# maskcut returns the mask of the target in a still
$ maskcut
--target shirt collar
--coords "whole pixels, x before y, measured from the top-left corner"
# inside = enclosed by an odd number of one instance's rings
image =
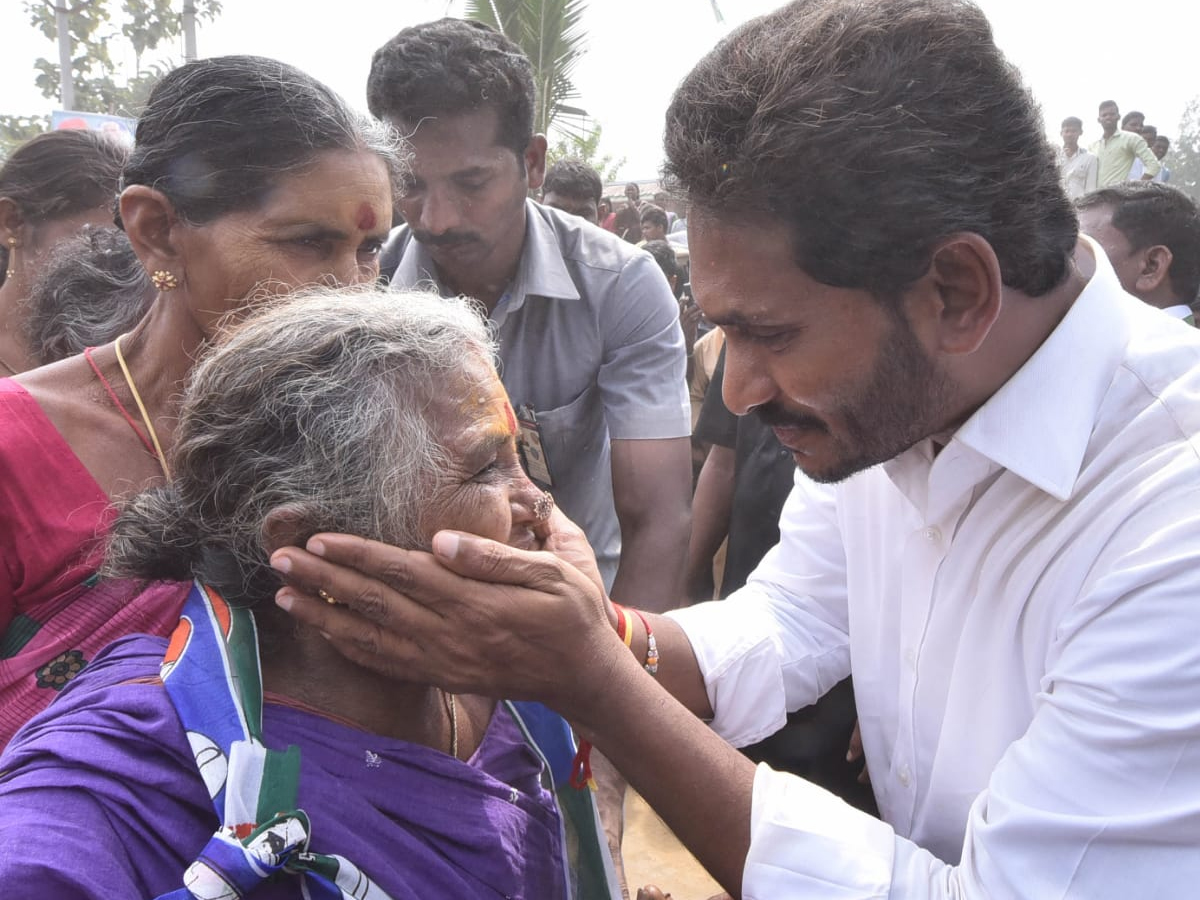
[[[526,296],[532,296],[568,300],[580,300],[580,294],[565,264],[559,238],[551,218],[551,213],[539,204],[526,199],[526,237],[521,260],[511,291],[510,311],[519,308]]]
[[[1097,413],[1123,355],[1128,339],[1128,324],[1121,305],[1131,301],[1121,289],[1111,265],[1096,243],[1083,237],[1095,261],[1095,272],[1060,323],[1024,365],[954,433],[948,451],[957,443],[1062,501],[1069,499],[1080,472]],[[906,481],[917,456],[932,464],[931,452],[925,441],[884,465],[892,479]]]
[[[953,438],[1063,502],[1070,497],[1080,472],[1099,408],[1123,355],[1128,339],[1128,325],[1120,306],[1128,301],[1107,258],[1094,240],[1083,238],[1094,259],[1095,272],[1064,317],[1030,359],[962,426]]]
[[[504,302],[498,305],[494,317],[499,321],[522,306],[527,295],[569,300],[580,300],[580,294],[565,264],[556,231],[543,207],[526,198],[526,229],[521,258],[514,282],[504,294]],[[407,244],[402,254],[393,281],[407,285],[434,285],[443,296],[448,292],[438,279],[435,265],[427,250],[409,231]]]

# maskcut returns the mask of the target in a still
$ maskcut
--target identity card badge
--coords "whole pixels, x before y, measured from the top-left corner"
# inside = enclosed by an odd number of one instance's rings
[[[533,407],[525,403],[517,409],[517,420],[519,432],[519,446],[521,458],[525,469],[531,479],[546,488],[553,487],[553,482],[541,439],[540,430]]]

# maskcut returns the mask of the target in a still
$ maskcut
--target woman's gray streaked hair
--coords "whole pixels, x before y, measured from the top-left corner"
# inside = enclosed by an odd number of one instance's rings
[[[44,263],[25,303],[28,309],[26,332],[29,345],[40,366],[80,353],[87,347],[108,343],[134,326],[148,308],[156,293],[145,270],[124,233],[118,229],[85,227],[81,233],[58,244]]]
[[[181,409],[170,460],[172,484],[140,494],[125,505],[113,527],[106,563],[107,574],[169,580],[197,579],[216,588],[228,601],[250,605],[271,595],[279,585],[264,545],[263,525],[269,512],[285,507],[299,525],[299,541],[319,531],[346,532],[404,547],[422,546],[421,503],[446,455],[425,414],[433,398],[474,359],[494,360],[495,346],[482,315],[472,301],[416,292],[381,293],[368,287],[306,289],[253,316],[232,330],[194,370]]]

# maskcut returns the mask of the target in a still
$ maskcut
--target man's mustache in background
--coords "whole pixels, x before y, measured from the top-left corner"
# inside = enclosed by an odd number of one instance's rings
[[[436,235],[428,231],[413,229],[413,235],[422,245],[434,247],[454,247],[476,242],[480,240],[479,236],[471,232],[451,231]]]

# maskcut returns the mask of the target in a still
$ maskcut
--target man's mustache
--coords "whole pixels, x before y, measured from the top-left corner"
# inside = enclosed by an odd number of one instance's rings
[[[794,413],[788,411],[776,403],[767,403],[753,409],[754,414],[767,425],[774,428],[788,428],[800,430],[827,432],[829,427],[820,419],[809,415]]]
[[[471,232],[449,231],[439,234],[434,234],[428,231],[413,229],[413,234],[417,241],[426,246],[439,247],[448,247],[459,246],[479,241],[479,236]]]

